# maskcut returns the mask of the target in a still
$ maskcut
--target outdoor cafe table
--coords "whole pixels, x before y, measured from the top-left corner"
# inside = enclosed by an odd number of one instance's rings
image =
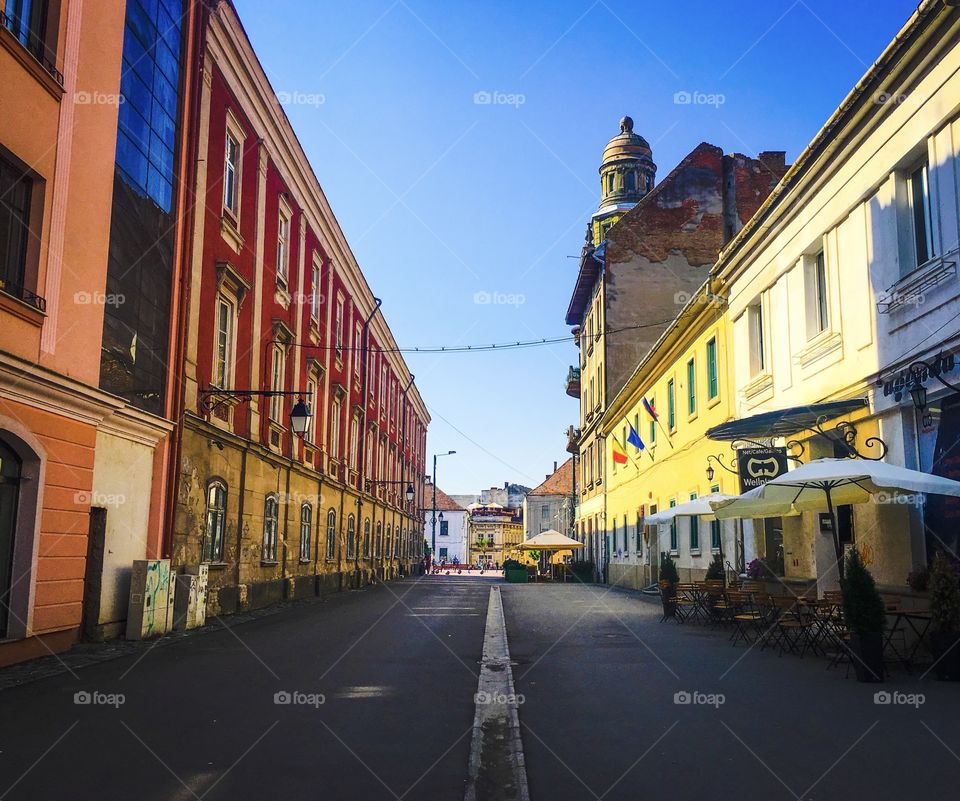
[[[905,610],[897,608],[887,608],[887,616],[893,618],[893,624],[887,632],[884,642],[884,650],[889,649],[909,673],[918,651],[921,646],[926,646],[926,637],[933,619],[929,611]],[[911,647],[904,646],[904,653],[900,652],[893,640],[894,635],[899,631],[906,632],[906,628],[910,629],[917,638]]]
[[[706,622],[710,616],[708,607],[709,597],[705,584],[691,583],[679,583],[676,587],[678,602],[683,611],[681,620],[685,621],[688,619]]]

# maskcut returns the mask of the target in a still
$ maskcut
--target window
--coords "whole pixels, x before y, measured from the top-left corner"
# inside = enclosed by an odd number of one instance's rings
[[[285,360],[285,354],[284,349],[280,346],[274,346],[272,355],[271,378],[271,390],[274,392],[282,392],[284,388]],[[284,399],[283,395],[273,395],[270,399],[270,418],[275,422],[282,422]]]
[[[354,470],[359,470],[359,451],[360,429],[360,416],[354,415],[351,420],[349,450],[349,467]]]
[[[213,378],[213,385],[222,389],[227,389],[231,387],[232,383],[234,336],[234,324],[235,306],[226,298],[221,296],[217,298],[216,317],[216,327]]]
[[[613,192],[614,188],[614,183],[615,177],[612,172],[607,175],[607,186],[608,192]]]
[[[363,335],[363,328],[361,322],[356,322],[354,333],[354,341],[353,345],[354,351],[354,375],[358,381],[361,376],[361,359],[363,347],[362,339]]]
[[[386,540],[385,555],[387,559],[390,559],[393,553],[393,545],[394,547],[393,538],[392,527],[388,525],[386,529]]]
[[[448,558],[448,548],[438,548],[439,557],[442,561]]]
[[[327,517],[326,544],[326,560],[333,560],[335,556],[336,540],[336,511],[333,509],[329,509]]]
[[[826,267],[825,263],[824,252],[821,250],[816,256],[814,272],[815,301],[817,332],[826,330],[828,323],[828,305],[827,290]]]
[[[632,192],[636,190],[636,173],[632,171],[625,173],[626,187],[626,191]]]
[[[699,526],[700,520],[698,516],[692,515],[690,518],[690,549],[692,553],[700,551],[700,545]],[[690,500],[695,500],[697,497],[697,493],[690,493]]]
[[[756,376],[763,372],[766,367],[765,338],[762,301],[758,301],[747,308],[747,322],[749,329],[750,363],[751,375]]]
[[[306,401],[311,411],[311,416],[308,421],[308,427],[305,436],[305,441],[314,445],[316,441],[314,419],[317,414],[318,407],[317,400],[317,380],[311,375],[307,382],[306,389]]]
[[[0,197],[3,201],[0,205],[0,287],[10,293],[21,297],[25,283],[28,245],[30,233],[29,222],[33,183],[23,172],[0,158]]]
[[[371,522],[369,518],[366,518],[364,522],[363,537],[363,555],[365,559],[370,559],[372,555],[371,548]]]
[[[713,518],[710,522],[711,546],[711,550],[717,552],[721,551],[721,521]],[[720,489],[719,485],[713,485],[710,489],[711,494],[718,493]]]
[[[440,528],[439,533],[440,536],[449,536],[449,521],[443,520],[438,523]]]
[[[202,562],[223,562],[223,556],[226,522],[226,498],[227,492],[225,484],[218,480],[214,480],[208,486],[206,504],[206,515],[201,558]]]
[[[330,458],[335,459],[339,459],[340,455],[341,427],[341,411],[342,401],[338,398],[333,401],[331,416],[330,444],[329,451]]]
[[[344,301],[342,296],[338,296],[336,304],[335,333],[335,345],[337,356],[341,358],[343,346],[344,307]]]
[[[262,562],[276,562],[278,523],[278,497],[270,495],[266,498],[264,508],[263,535]]]
[[[290,214],[281,206],[278,215],[277,254],[277,262],[276,266],[277,278],[277,283],[285,287],[287,285],[289,254],[290,220]]]
[[[240,145],[232,133],[228,132],[225,141],[224,172],[224,184],[223,205],[235,218],[238,214],[239,204]]]
[[[657,426],[656,421],[651,417],[648,427],[649,429],[649,438],[651,446],[655,446],[657,439]],[[649,403],[652,409],[656,410],[656,402],[655,398],[650,398]]]
[[[122,62],[120,66],[120,91],[124,101],[119,107],[119,121],[116,151],[116,166],[139,196],[151,198],[166,215],[172,210],[175,175],[175,153],[178,131],[179,90],[180,82],[181,19],[186,18],[182,0],[172,0],[159,9],[157,3],[125,3],[126,11]],[[242,141],[227,113],[227,131],[234,141],[232,164],[234,168],[233,197],[235,205],[226,207],[235,215],[239,205],[239,146]],[[156,271],[158,265],[151,259],[150,267]],[[8,13],[12,3],[8,0],[6,4]],[[153,233],[149,245],[155,245]],[[143,8],[150,8],[150,13],[144,13]]]
[[[623,522],[623,530],[624,552],[624,556],[629,556],[629,531],[627,519],[627,515],[624,513]]]
[[[696,413],[696,368],[694,359],[690,359],[687,363],[686,369],[687,381],[688,414],[692,415]]]
[[[912,170],[907,180],[907,199],[909,206],[913,239],[914,259],[913,266],[920,266],[936,255],[933,236],[931,207],[930,200],[928,165],[925,160]]]
[[[677,519],[675,516],[670,523],[670,551],[673,553],[677,553],[678,549],[678,540]],[[673,498],[669,503],[669,507],[673,508],[677,506],[677,501]]]
[[[347,521],[347,531],[346,535],[347,539],[346,545],[347,559],[354,559],[356,551],[356,544],[355,540],[356,536],[355,525],[355,518],[353,514],[349,514]]]
[[[8,0],[5,9],[6,16],[5,25],[12,32],[19,42],[40,58],[45,57],[45,51],[52,50],[44,41],[46,34],[48,12],[47,3],[43,0]]]
[[[387,379],[387,366],[384,362],[381,366],[380,376],[379,395],[378,405],[381,413],[381,417],[384,417],[385,413],[385,398]]]
[[[549,506],[545,504],[541,506],[541,519],[549,519],[550,516],[549,511]]]
[[[383,552],[383,537],[382,522],[378,522],[376,528],[376,555],[377,559],[381,559]]]
[[[318,261],[314,260],[311,270],[311,290],[310,311],[311,321],[315,323],[319,322],[321,298],[321,267]]]
[[[706,350],[708,399],[712,400],[717,398],[719,393],[717,353],[717,339],[714,337],[707,341]]]
[[[672,433],[676,428],[676,409],[675,386],[675,382],[672,378],[668,381],[667,388],[668,412],[668,428]]]
[[[301,505],[300,528],[300,550],[299,557],[301,562],[305,562],[310,560],[310,547],[312,523],[312,507],[308,502]]]

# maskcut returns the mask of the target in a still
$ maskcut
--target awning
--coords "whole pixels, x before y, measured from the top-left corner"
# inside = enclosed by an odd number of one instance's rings
[[[845,400],[812,404],[757,414],[746,418],[730,421],[710,428],[707,432],[708,438],[726,441],[733,441],[743,439],[752,440],[791,436],[806,431],[816,431],[816,426],[828,420],[843,416],[868,407],[868,398],[857,398]]]

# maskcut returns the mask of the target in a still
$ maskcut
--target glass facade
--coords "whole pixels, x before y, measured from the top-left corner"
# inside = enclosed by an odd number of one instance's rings
[[[171,283],[174,255],[177,154],[176,148],[181,100],[181,44],[184,9],[182,0],[127,0],[121,78],[123,100],[120,104],[109,257],[100,383],[102,388],[124,398],[134,406],[161,415],[166,385]]]

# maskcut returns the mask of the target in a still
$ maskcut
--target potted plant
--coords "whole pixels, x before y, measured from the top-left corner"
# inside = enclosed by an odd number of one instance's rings
[[[936,552],[929,580],[930,594],[931,630],[930,641],[932,654],[935,660],[934,671],[939,680],[960,681],[960,584],[955,570],[943,552]]]
[[[506,559],[503,564],[504,577],[508,583],[526,583],[528,580],[528,573],[525,565],[515,559]]]
[[[663,553],[661,557],[659,572],[659,586],[663,609],[663,619],[675,618],[677,606],[676,597],[676,586],[679,582],[679,574],[676,566],[669,554]]]
[[[707,570],[706,575],[706,580],[723,580],[725,577],[724,566],[723,561],[719,553],[713,555],[713,558]]]
[[[922,566],[917,566],[907,575],[907,583],[910,588],[916,592],[926,592],[929,586],[930,576],[930,571],[928,567]]]
[[[858,550],[852,547],[847,559],[845,577],[841,581],[844,617],[850,636],[850,650],[857,680],[863,682],[881,682],[884,677],[883,648],[883,633],[886,626],[886,609],[871,574],[864,564]]]

